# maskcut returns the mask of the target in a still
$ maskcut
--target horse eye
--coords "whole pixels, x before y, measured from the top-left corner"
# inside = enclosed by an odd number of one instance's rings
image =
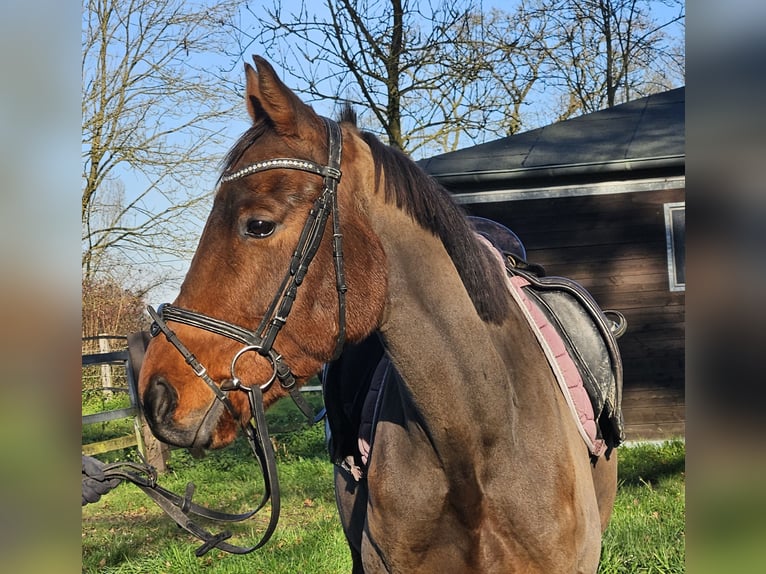
[[[257,238],[263,238],[267,237],[273,233],[276,227],[273,222],[256,219],[252,219],[247,222],[245,230],[246,235]]]

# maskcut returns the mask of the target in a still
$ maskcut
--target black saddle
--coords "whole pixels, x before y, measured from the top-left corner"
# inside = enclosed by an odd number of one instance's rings
[[[545,276],[542,267],[529,265],[505,253],[506,269],[509,274],[523,277],[529,284],[523,288],[526,294],[542,311],[561,337],[580,374],[592,405],[598,429],[598,438],[603,438],[609,450],[619,445],[625,438],[621,405],[623,380],[623,368],[617,340],[627,330],[627,321],[622,313],[612,310],[602,310],[590,293],[576,281],[565,277]]]

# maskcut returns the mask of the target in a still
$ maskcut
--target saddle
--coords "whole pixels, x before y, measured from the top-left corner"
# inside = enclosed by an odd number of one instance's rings
[[[578,404],[577,391],[570,379],[566,381],[576,412],[588,435],[586,439],[593,455],[608,452],[625,440],[624,423],[621,407],[623,379],[623,369],[617,339],[627,330],[627,322],[622,313],[612,310],[602,310],[589,292],[574,280],[563,277],[547,277],[542,266],[530,264],[504,252],[506,269],[511,283],[522,291],[527,302],[535,307],[538,329],[542,331],[543,345],[555,346],[557,340],[563,342],[566,355],[563,362],[554,348],[553,353],[565,372],[567,364],[573,364],[579,376],[573,378],[580,380],[589,400],[593,418],[592,428],[588,427],[591,411]],[[547,326],[553,327],[557,336],[549,337],[544,333]]]

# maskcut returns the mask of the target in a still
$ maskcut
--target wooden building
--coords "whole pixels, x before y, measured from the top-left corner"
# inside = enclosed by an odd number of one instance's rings
[[[628,320],[628,332],[619,340],[625,371],[623,404],[628,440],[662,439],[684,435],[685,271],[684,257],[685,213],[684,87],[545,127],[421,161],[421,166],[448,188],[469,213],[499,221],[514,230],[526,245],[529,261],[542,264],[549,275],[569,276],[584,285],[604,308],[620,310]]]

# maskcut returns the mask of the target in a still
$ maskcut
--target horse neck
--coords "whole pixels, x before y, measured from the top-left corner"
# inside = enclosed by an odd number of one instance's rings
[[[428,425],[434,448],[456,453],[467,452],[459,445],[482,444],[502,430],[507,433],[508,421],[513,419],[513,388],[509,376],[507,348],[496,346],[500,331],[505,332],[509,326],[488,326],[479,318],[456,270],[439,239],[416,226],[409,217],[390,208],[372,219],[387,253],[389,290],[383,321],[380,328],[389,352],[416,406]]]

